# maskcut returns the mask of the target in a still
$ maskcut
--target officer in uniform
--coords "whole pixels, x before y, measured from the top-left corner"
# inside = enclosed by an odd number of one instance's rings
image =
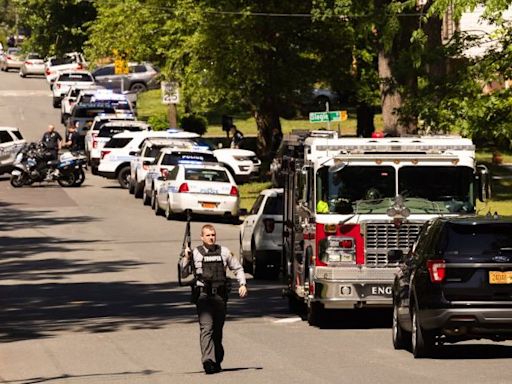
[[[196,305],[200,327],[200,343],[203,367],[206,374],[213,374],[221,371],[221,365],[224,355],[224,350],[222,344],[222,335],[226,312],[226,306],[228,293],[226,273],[226,266],[234,272],[239,284],[239,296],[242,298],[247,296],[246,282],[243,268],[238,259],[234,257],[228,248],[216,244],[216,232],[213,225],[207,224],[201,228],[201,239],[203,243],[192,251],[188,248],[181,262],[181,275],[185,279],[192,271],[197,279],[193,288],[193,300]]]

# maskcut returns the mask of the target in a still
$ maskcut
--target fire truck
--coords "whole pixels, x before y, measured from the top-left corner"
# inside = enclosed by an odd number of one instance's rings
[[[383,307],[392,306],[392,284],[399,261],[400,249],[405,254],[416,239],[424,223],[437,216],[475,215],[476,199],[483,201],[490,197],[490,174],[485,166],[476,164],[474,146],[471,140],[457,136],[430,136],[379,138],[339,138],[334,131],[296,132],[285,139],[281,162],[281,175],[284,180],[283,263],[288,282],[285,291],[293,308],[306,305],[308,322],[312,325],[317,324],[328,309]]]

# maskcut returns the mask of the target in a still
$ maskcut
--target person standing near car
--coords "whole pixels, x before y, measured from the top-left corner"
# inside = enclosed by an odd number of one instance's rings
[[[235,125],[232,125],[230,131],[230,132],[232,136],[232,140],[230,146],[232,148],[240,148],[241,143],[244,137],[244,136],[241,131],[239,131]]]
[[[71,151],[77,151],[80,149],[79,146],[79,137],[76,126],[71,124],[68,128],[68,130],[65,143],[64,142],[63,147],[67,148]]]
[[[207,224],[201,228],[201,239],[203,244],[197,247],[192,251],[188,247],[180,264],[182,277],[187,277],[193,271],[196,280],[193,289],[193,301],[196,305],[200,328],[200,343],[203,367],[206,374],[213,374],[221,371],[221,365],[224,355],[222,342],[224,321],[225,321],[228,293],[226,267],[234,272],[239,284],[238,295],[242,298],[247,296],[246,280],[243,268],[238,259],[225,247],[216,244],[216,231],[213,225]]]
[[[61,148],[62,144],[62,137],[59,133],[55,131],[55,127],[51,123],[48,127],[47,131],[43,134],[42,141],[46,147],[48,153],[52,160],[56,160],[58,157],[58,152]]]

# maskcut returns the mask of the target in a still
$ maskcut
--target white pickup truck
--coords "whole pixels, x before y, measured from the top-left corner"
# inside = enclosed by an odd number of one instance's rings
[[[45,76],[47,81],[51,89],[53,86],[53,84],[60,72],[70,70],[74,70],[87,69],[87,63],[82,53],[74,52],[69,53],[65,53],[63,57],[59,57],[53,56],[48,58],[45,63]]]

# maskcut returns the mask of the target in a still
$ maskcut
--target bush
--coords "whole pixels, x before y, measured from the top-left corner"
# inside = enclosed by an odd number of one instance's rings
[[[157,114],[159,115],[154,115],[150,116],[148,120],[148,124],[151,126],[153,130],[158,131],[163,131],[168,129],[169,127],[168,119],[166,114]]]
[[[198,133],[196,134],[203,135],[207,130],[207,125],[208,123],[206,118],[200,115],[196,114],[187,114],[181,118],[180,123],[181,128],[188,132]]]

